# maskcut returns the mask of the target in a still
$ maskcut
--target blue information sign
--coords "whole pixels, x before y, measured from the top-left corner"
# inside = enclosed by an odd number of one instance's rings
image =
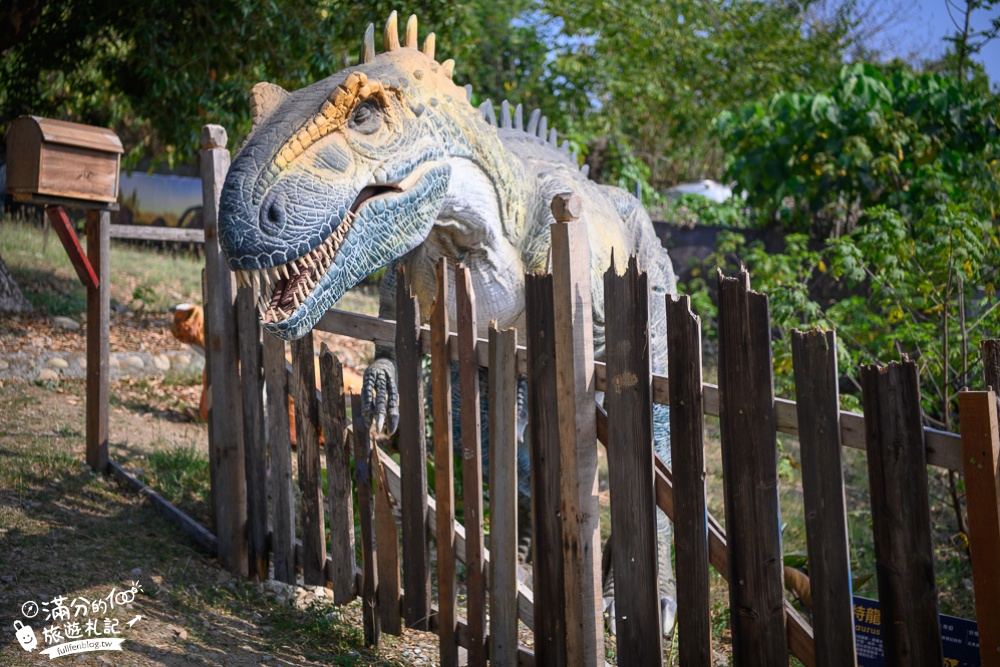
[[[945,667],[980,667],[979,635],[976,622],[945,615],[940,615],[944,662]],[[883,647],[881,633],[881,622],[879,601],[854,596],[855,632],[858,663],[859,667],[882,667],[884,663]]]

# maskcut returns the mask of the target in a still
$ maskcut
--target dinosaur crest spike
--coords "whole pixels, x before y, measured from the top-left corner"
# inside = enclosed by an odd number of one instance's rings
[[[541,116],[541,111],[536,108],[531,113],[529,117],[526,129],[526,132],[531,135],[536,135],[538,127],[539,120]]]
[[[585,177],[589,177],[590,165],[588,164],[584,164],[580,169],[581,174]]]
[[[472,93],[473,89],[471,84],[466,84],[464,87],[465,92],[467,100],[471,102]]]
[[[362,64],[370,62],[373,60],[375,54],[374,37],[374,24],[369,24],[365,32],[362,45],[360,63]]]
[[[557,129],[553,128],[549,130],[548,139],[548,143],[554,146],[558,146],[558,138]]]
[[[524,130],[523,121],[523,107],[520,103],[515,107],[513,123],[515,129],[523,131]]]
[[[404,47],[418,48],[418,20],[416,16],[411,14],[407,21],[405,29]]]
[[[501,104],[500,111],[500,126],[504,129],[511,129],[511,124],[510,107],[508,101],[504,100]]]
[[[572,154],[571,153],[570,148],[570,143],[568,139],[564,140],[560,146],[561,150],[568,155]]]
[[[398,32],[397,12],[394,9],[390,14],[386,22],[383,38],[383,47],[386,52],[398,50],[400,47]]]
[[[455,63],[454,59],[448,59],[442,63],[442,67],[445,75],[451,78],[453,75]]]
[[[257,127],[263,119],[270,115],[285,98],[290,94],[278,85],[266,82],[259,82],[253,86],[250,96],[250,103],[252,118],[252,127]]]
[[[537,136],[544,140],[546,136],[547,132],[547,117],[541,116],[538,127]]]
[[[492,126],[496,126],[496,120],[492,102],[489,98],[480,105],[479,110],[483,118]]]
[[[424,43],[423,49],[423,53],[429,58],[433,59],[435,55],[435,33],[431,32],[426,37]]]

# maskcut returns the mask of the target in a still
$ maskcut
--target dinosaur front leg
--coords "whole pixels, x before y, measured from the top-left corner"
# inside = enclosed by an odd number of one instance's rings
[[[382,432],[388,420],[388,434],[394,433],[398,425],[399,417],[397,371],[394,348],[386,346],[376,346],[374,362],[364,371],[362,389],[362,415],[367,425],[375,424],[378,432]],[[379,317],[383,319],[396,319],[395,292],[397,277],[395,260],[387,267],[379,289]]]

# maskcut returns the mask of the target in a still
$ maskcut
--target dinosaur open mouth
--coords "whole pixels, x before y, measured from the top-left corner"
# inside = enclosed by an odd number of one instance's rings
[[[371,200],[386,195],[393,195],[404,192],[413,186],[433,165],[424,163],[399,183],[368,185],[362,188],[351,205],[347,213],[331,234],[315,248],[304,255],[287,263],[257,270],[236,270],[236,279],[241,286],[257,286],[258,299],[257,306],[260,319],[264,324],[281,322],[291,317],[317,288],[321,280],[332,265],[337,254],[354,225],[360,209]]]

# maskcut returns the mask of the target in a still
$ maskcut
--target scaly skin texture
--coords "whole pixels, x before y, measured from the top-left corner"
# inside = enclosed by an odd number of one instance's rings
[[[255,86],[251,102],[255,127],[232,164],[221,196],[219,241],[240,283],[255,282],[261,287],[260,315],[266,331],[283,339],[301,338],[348,289],[379,268],[390,265],[380,291],[380,316],[394,319],[395,266],[402,265],[420,302],[429,305],[435,296],[435,265],[440,258],[467,265],[472,277],[482,338],[490,321],[524,330],[524,274],[545,269],[550,249],[551,201],[555,195],[575,191],[583,200],[582,221],[590,239],[595,358],[602,357],[604,342],[603,276],[612,259],[636,255],[651,284],[651,353],[654,373],[666,373],[665,294],[676,292],[672,265],[639,201],[621,189],[591,183],[536,110],[525,123],[519,106],[512,117],[506,101],[501,105],[499,126],[491,102],[477,109],[468,102],[467,91],[451,81],[453,61],[436,62],[432,34],[418,51],[415,18],[411,17],[400,46],[394,12],[385,26],[384,52],[375,56],[372,26],[365,34],[362,63],[291,94],[266,82]],[[377,349],[376,360],[366,372],[363,392],[366,417],[381,429],[387,417],[390,432],[398,419],[392,349]],[[664,631],[673,623],[674,589],[669,556],[669,524],[662,512],[657,518]],[[655,407],[656,453],[670,462],[667,408]],[[519,443],[520,491],[527,493],[527,444]],[[451,318],[455,316],[455,293],[445,295]],[[614,587],[607,585],[608,604]]]

